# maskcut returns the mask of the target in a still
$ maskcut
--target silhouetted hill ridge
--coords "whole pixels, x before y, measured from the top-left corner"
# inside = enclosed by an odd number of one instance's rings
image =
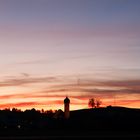
[[[41,112],[34,110],[36,109],[28,110],[24,111],[24,112],[16,110],[0,110],[0,131],[1,131],[0,135],[19,135],[23,134],[43,135],[47,133],[50,134],[56,133],[57,134],[65,132],[65,133],[74,132],[72,133],[91,132],[115,132],[117,131],[122,132],[126,131],[127,132],[140,132],[140,109],[135,109],[120,107],[114,107],[108,106],[110,107],[102,108],[84,109],[72,111],[70,112],[70,116],[69,120],[64,118],[64,113],[62,110],[55,113],[51,112],[45,113],[39,113]]]
[[[106,108],[100,108],[86,109],[71,111],[71,113],[69,121],[69,127],[72,128],[78,129],[93,130],[140,130],[139,125],[140,127],[140,119],[139,121],[140,115],[140,109],[134,109],[122,107],[108,107]]]
[[[94,113],[98,114],[99,113],[103,113],[107,112],[112,113],[119,112],[117,113],[122,112],[126,112],[124,113],[128,112],[127,113],[129,112],[140,113],[140,109],[136,108],[129,108],[117,106],[113,107],[112,106],[108,106],[108,107],[94,108],[89,109],[85,109],[75,110],[71,111],[71,115],[74,115],[79,114],[79,116],[81,112],[83,116],[83,114],[88,115],[85,113]]]

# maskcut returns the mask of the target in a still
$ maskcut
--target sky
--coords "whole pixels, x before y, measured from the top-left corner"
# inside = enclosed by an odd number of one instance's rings
[[[32,108],[49,110],[50,109],[63,109],[63,100],[67,95],[71,101],[71,110],[88,108],[88,100],[91,98],[95,98],[102,101],[102,106],[106,106],[110,105],[115,106],[121,106],[135,108],[140,108],[140,65],[139,61],[140,51],[140,0],[0,0],[0,109],[16,107],[23,110]]]

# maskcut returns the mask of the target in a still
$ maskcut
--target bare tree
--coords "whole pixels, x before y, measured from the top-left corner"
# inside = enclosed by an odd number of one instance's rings
[[[96,99],[93,98],[89,99],[88,105],[90,105],[88,106],[92,108],[95,107],[96,103],[95,105],[95,100]]]
[[[96,101],[96,107],[99,108],[102,103],[98,98]]]

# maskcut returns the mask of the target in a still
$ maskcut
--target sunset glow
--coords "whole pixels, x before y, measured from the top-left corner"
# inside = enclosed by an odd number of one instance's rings
[[[1,0],[0,3],[0,82],[0,109],[15,107],[22,110],[34,108],[47,110],[52,109],[63,109],[63,101],[66,96],[70,97],[71,103],[70,108],[73,110],[77,109],[88,108],[88,100],[91,98],[97,98],[101,100],[103,107],[108,105],[117,106],[121,106],[133,108],[140,108],[140,15],[140,0],[55,0]]]

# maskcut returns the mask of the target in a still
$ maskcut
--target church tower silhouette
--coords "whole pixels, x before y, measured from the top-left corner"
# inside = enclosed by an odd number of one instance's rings
[[[64,100],[64,116],[67,120],[70,116],[70,100],[67,96]]]

